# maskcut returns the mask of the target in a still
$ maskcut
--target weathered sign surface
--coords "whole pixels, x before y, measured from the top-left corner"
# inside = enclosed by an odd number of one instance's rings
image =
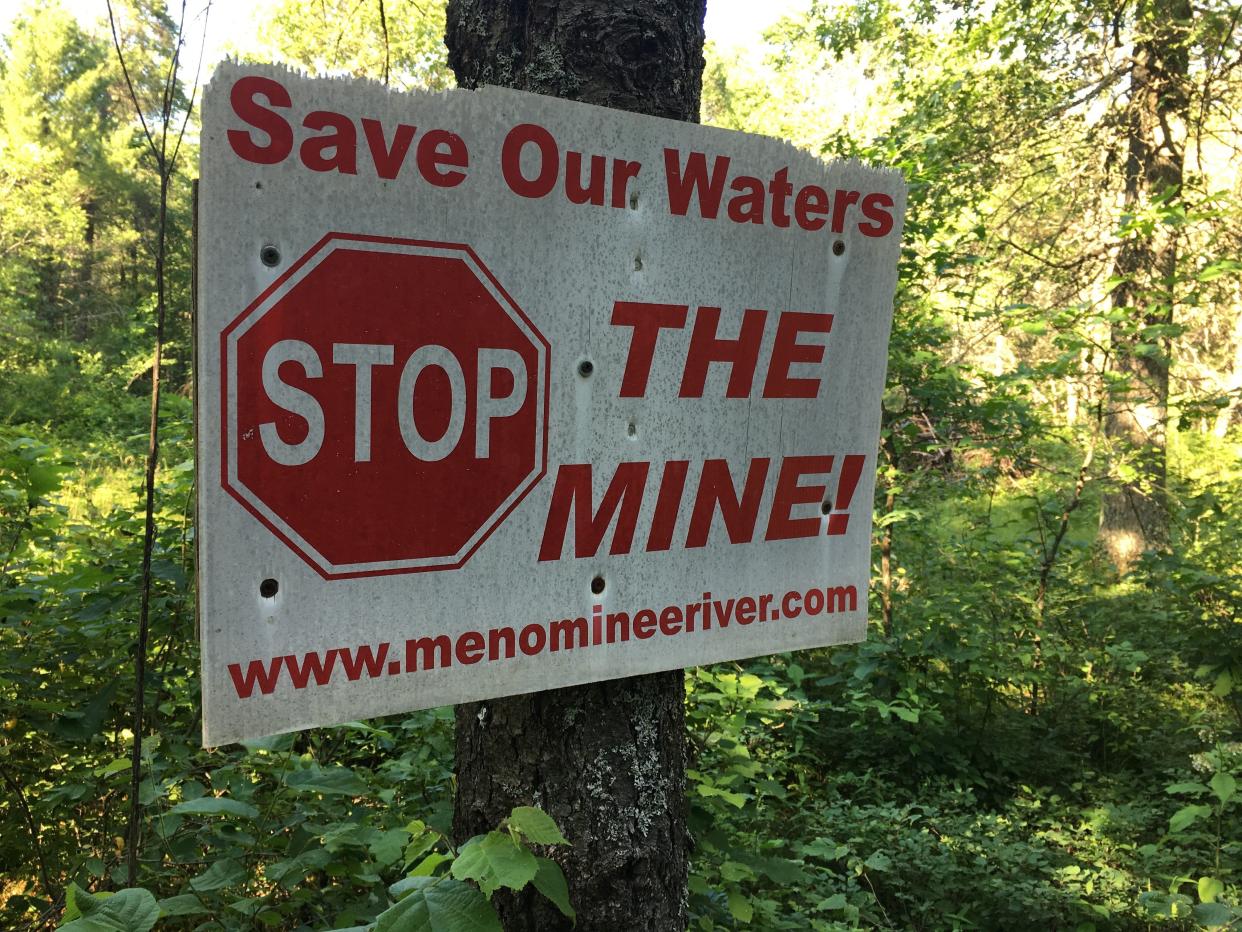
[[[871,514],[880,407],[905,193],[899,174],[850,163],[823,163],[778,141],[498,89],[403,95],[366,82],[309,79],[275,67],[228,64],[219,66],[204,99],[199,224],[197,374],[200,607],[205,744],[218,744],[308,726],[767,653],[860,640],[865,636]]]

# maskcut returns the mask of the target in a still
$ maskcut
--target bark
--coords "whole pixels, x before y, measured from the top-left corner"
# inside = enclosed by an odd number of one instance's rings
[[[453,831],[459,842],[495,827],[516,805],[538,805],[553,817],[572,844],[545,852],[560,863],[566,875],[580,930],[681,930],[687,926],[686,889],[689,842],[686,826],[684,689],[682,671],[663,673],[459,706],[457,710],[457,792]],[[543,896],[531,890],[519,896],[499,892],[493,897],[505,930],[562,930],[572,926]]]
[[[1113,370],[1125,380],[1112,398],[1104,429],[1120,456],[1132,456],[1135,475],[1103,497],[1099,536],[1118,572],[1126,573],[1145,550],[1160,549],[1167,543],[1166,462],[1169,374],[1169,348],[1167,336],[1154,340],[1134,328],[1172,323],[1178,258],[1177,226],[1157,222],[1149,233],[1130,234],[1117,253],[1113,274],[1123,280],[1112,293],[1112,308],[1126,311],[1126,319],[1113,328]],[[1138,26],[1144,36],[1134,48],[1127,130],[1127,152],[1124,211],[1133,216],[1163,197],[1172,206],[1181,200],[1184,172],[1184,130],[1188,115],[1186,84],[1189,61],[1183,31],[1193,15],[1188,0],[1160,0],[1149,13],[1151,21]],[[1156,352],[1138,352],[1140,344],[1157,344]]]
[[[573,847],[548,850],[564,867],[579,930],[680,930],[687,925],[687,867],[690,842],[686,826],[684,688],[681,670],[459,706],[457,710],[457,793],[453,831],[459,841],[494,828],[515,805],[540,805],[557,821]],[[697,121],[700,103],[704,0],[449,0],[446,33],[450,65],[463,88],[493,84],[680,120]],[[532,891],[516,896],[500,891],[494,899],[506,930],[558,930],[572,927],[542,896]]]
[[[470,88],[491,84],[674,119],[698,122],[701,91],[704,0],[449,0],[446,31],[448,62],[461,86]]]

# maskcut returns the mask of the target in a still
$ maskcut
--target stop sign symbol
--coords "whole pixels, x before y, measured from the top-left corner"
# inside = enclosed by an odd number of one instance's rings
[[[543,475],[546,460],[548,343],[468,246],[334,233],[319,242],[221,332],[224,488],[325,578],[451,569],[462,566]]]

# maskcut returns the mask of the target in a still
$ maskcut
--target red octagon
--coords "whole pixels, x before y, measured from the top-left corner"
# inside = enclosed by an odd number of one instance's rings
[[[458,568],[462,565],[544,475],[547,443],[547,368],[549,344],[468,246],[335,233],[317,243],[222,332],[222,480],[226,490],[326,579]]]

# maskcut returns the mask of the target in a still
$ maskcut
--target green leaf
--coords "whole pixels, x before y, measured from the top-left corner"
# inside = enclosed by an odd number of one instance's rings
[[[867,869],[883,872],[888,870],[892,867],[892,862],[890,858],[882,852],[874,852],[865,860],[864,865]]]
[[[290,772],[285,779],[286,785],[295,790],[319,793],[329,795],[333,794],[354,797],[369,795],[369,788],[355,772],[343,766],[321,767],[317,764],[312,764],[309,768]]]
[[[485,896],[489,898],[494,890],[502,886],[518,891],[535,878],[538,868],[537,860],[530,851],[518,845],[509,834],[493,831],[484,836],[476,836],[461,847],[451,869],[452,876],[460,880],[475,880]]]
[[[1197,885],[1198,892],[1200,900],[1204,903],[1214,903],[1225,891],[1225,887],[1222,881],[1212,877],[1204,876],[1199,878]]]
[[[168,813],[172,815],[233,815],[248,819],[258,818],[259,811],[252,805],[224,797],[205,796],[197,799],[184,801],[172,807]]]
[[[96,773],[101,776],[107,776],[119,772],[130,769],[132,763],[130,759],[126,758],[120,758],[112,761]]]
[[[282,733],[279,734],[242,742],[242,746],[250,753],[262,752],[271,753],[287,752],[291,750],[297,733]]]
[[[412,892],[424,889],[429,885],[438,882],[434,879],[429,877],[406,877],[392,884],[388,889],[389,894],[395,899],[400,900]]]
[[[1235,919],[1235,911],[1218,902],[1196,904],[1192,911],[1193,918],[1203,926],[1215,928],[1229,925]]]
[[[737,889],[729,889],[728,894],[728,909],[733,918],[742,923],[748,923],[753,919],[754,908],[749,899]]]
[[[1209,789],[1202,783],[1190,781],[1172,784],[1165,788],[1166,793],[1172,795],[1201,795]]]
[[[238,883],[245,879],[245,871],[242,865],[236,860],[218,860],[212,864],[201,874],[190,880],[190,888],[200,892],[211,892]]]
[[[1213,281],[1222,276],[1239,270],[1239,262],[1228,260],[1221,260],[1207,265],[1196,274],[1195,278],[1200,282],[1206,283]]]
[[[842,910],[849,904],[844,893],[837,893],[820,901],[817,905],[816,909],[825,911],[834,910]]]
[[[502,932],[495,913],[487,899],[477,888],[448,877],[436,880],[421,879],[419,884],[403,899],[380,915],[373,928],[375,932]]]
[[[1217,677],[1211,691],[1212,695],[1216,697],[1223,697],[1228,695],[1232,692],[1234,685],[1234,680],[1231,669],[1224,669]]]
[[[567,882],[559,865],[550,859],[544,858],[537,858],[538,869],[533,880],[534,887],[555,905],[560,911],[564,915],[572,921],[576,921],[576,913],[569,900]]]
[[[1214,794],[1223,806],[1235,795],[1237,788],[1237,781],[1231,774],[1223,772],[1216,772],[1209,782],[1209,786]]]
[[[433,850],[408,873],[413,877],[428,876],[433,875],[436,869],[443,863],[453,861],[453,857]]]
[[[472,886],[449,878],[445,878],[428,888],[422,893],[428,909],[431,932],[502,932],[502,928],[492,906],[480,891]]]
[[[90,903],[93,899],[92,895],[79,886],[76,882],[71,881],[65,890],[65,907],[62,917],[62,921],[67,921],[79,918],[82,914],[80,903]],[[87,908],[92,908],[93,904]]]
[[[753,870],[747,866],[731,860],[727,860],[721,865],[719,869],[722,879],[729,882],[736,882],[749,879],[754,876]]]
[[[158,904],[161,917],[199,915],[211,912],[196,895],[190,894],[181,894],[160,900]]]
[[[746,795],[722,789],[716,786],[706,783],[700,783],[696,785],[696,790],[701,797],[718,797],[738,808],[744,807],[748,799]]]
[[[401,900],[378,916],[374,925],[374,932],[427,932],[431,929],[429,913],[425,898],[421,891]]]
[[[149,932],[154,926],[160,915],[160,909],[153,894],[143,888],[127,888],[106,897],[90,895],[79,889],[75,897],[75,903],[82,916],[59,927],[64,932]]]
[[[409,834],[400,828],[382,832],[369,844],[369,851],[378,863],[385,867],[395,863],[401,858]]]
[[[812,884],[814,880],[803,868],[799,862],[777,857],[765,857],[734,850],[733,855],[735,859],[747,864],[760,873],[779,884]]]
[[[406,831],[412,837],[404,850],[404,857],[403,868],[406,869],[435,845],[439,837],[437,833],[427,830],[421,821],[415,821],[406,826]]]
[[[69,713],[57,720],[53,730],[60,736],[72,741],[86,741],[98,734],[101,730],[112,700],[122,685],[119,679],[113,678],[78,712]]]
[[[552,818],[538,807],[514,807],[508,821],[510,826],[521,834],[528,841],[535,844],[548,845],[569,844]]]
[[[1211,807],[1204,805],[1189,805],[1181,809],[1170,818],[1169,833],[1177,833],[1183,831],[1199,819],[1209,816],[1212,811]]]

